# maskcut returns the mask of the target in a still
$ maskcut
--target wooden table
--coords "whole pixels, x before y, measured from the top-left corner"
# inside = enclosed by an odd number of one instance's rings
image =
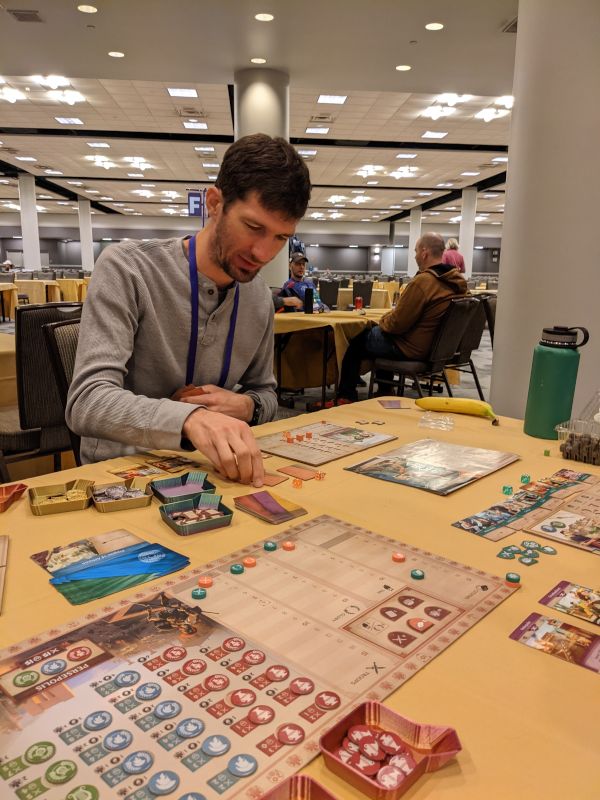
[[[2,320],[3,322],[7,319],[14,319],[14,310],[18,303],[18,289],[14,283],[6,283],[0,282],[0,296]]]
[[[15,280],[14,284],[17,288],[19,294],[27,294],[30,304],[43,304],[47,302],[61,302],[61,296],[60,287],[58,281],[54,280]]]
[[[410,719],[456,727],[463,749],[456,760],[438,772],[425,775],[405,797],[409,800],[440,798],[447,800],[565,800],[598,800],[600,783],[600,761],[598,757],[599,675],[510,641],[509,635],[532,611],[545,612],[538,600],[563,578],[598,589],[598,558],[573,548],[557,545],[557,556],[544,556],[536,567],[520,567],[523,587],[386,699],[385,704]],[[307,518],[327,514],[495,575],[504,575],[510,564],[495,557],[501,546],[451,527],[452,522],[489,506],[502,498],[501,485],[517,486],[522,472],[542,478],[566,466],[600,474],[600,469],[561,460],[557,445],[523,435],[521,422],[502,418],[497,428],[484,419],[456,415],[453,431],[428,430],[416,427],[421,414],[414,409],[385,411],[375,399],[322,413],[317,417],[352,425],[356,419],[386,421],[377,431],[396,434],[399,440],[367,451],[371,456],[426,436],[451,442],[518,452],[523,459],[449,496],[439,496],[345,472],[343,468],[362,460],[356,455],[325,465],[325,481],[307,481],[299,491],[288,480],[274,491],[308,508]],[[0,627],[0,642],[9,645],[133,596],[135,589],[73,608],[48,584],[48,576],[30,558],[32,553],[120,527],[187,554],[195,568],[289,527],[271,526],[236,510],[231,527],[180,539],[160,520],[155,500],[150,508],[110,514],[89,510],[43,517],[32,516],[25,497],[0,515],[0,534],[10,535],[8,569]],[[305,770],[340,800],[361,800],[365,797],[328,771],[319,756]],[[27,481],[32,487],[82,477],[104,482],[112,480],[106,469],[116,462],[105,462]],[[210,478],[229,507],[234,496],[248,490],[223,480],[211,470]],[[289,418],[253,430],[258,435],[290,429]],[[39,742],[54,737],[43,714],[38,723]],[[265,462],[270,472],[287,462],[274,456]],[[501,544],[519,544],[525,537],[517,532]],[[16,795],[3,782],[3,799],[16,800]],[[578,620],[576,625],[596,634],[599,628]],[[293,420],[295,425],[315,421],[315,414]],[[555,612],[566,623],[574,619]],[[153,583],[139,588],[149,592]]]
[[[77,302],[82,300],[82,288],[84,284],[84,279],[64,278],[58,278],[57,282],[60,288],[62,300],[66,301]]]
[[[382,289],[373,289],[370,304],[370,308],[383,309],[391,309],[391,298],[387,291]],[[340,288],[338,291],[337,308],[342,310],[346,309],[349,305],[353,303],[353,292],[352,288]]]

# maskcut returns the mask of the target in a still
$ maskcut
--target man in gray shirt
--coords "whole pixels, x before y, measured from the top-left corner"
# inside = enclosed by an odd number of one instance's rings
[[[98,259],[83,310],[77,356],[67,407],[67,424],[82,437],[81,457],[84,463],[132,453],[139,449],[199,449],[225,477],[260,486],[264,475],[262,457],[248,425],[273,420],[277,407],[273,369],[273,306],[270,292],[258,272],[284,247],[305,212],[311,192],[307,167],[287,141],[258,134],[239,139],[227,150],[215,185],[207,190],[206,205],[210,221],[193,238],[123,242],[104,251]]]

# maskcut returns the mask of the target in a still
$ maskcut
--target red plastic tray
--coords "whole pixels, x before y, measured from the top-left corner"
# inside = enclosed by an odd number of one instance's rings
[[[0,486],[0,513],[6,511],[13,502],[21,497],[28,487],[22,483],[17,483],[15,484],[8,484]]]
[[[331,794],[319,783],[307,775],[297,774],[292,776],[284,781],[271,791],[264,795],[261,800],[336,800],[335,796]]]
[[[462,749],[455,729],[449,727],[421,724],[402,717],[376,701],[368,701],[358,706],[321,737],[320,745],[326,766],[333,772],[373,800],[396,800],[403,794],[425,773],[434,771],[445,765]],[[341,761],[334,753],[340,746],[350,727],[362,724],[393,732],[400,736],[415,760],[416,766],[396,789],[385,789],[376,782],[375,778],[371,778]]]

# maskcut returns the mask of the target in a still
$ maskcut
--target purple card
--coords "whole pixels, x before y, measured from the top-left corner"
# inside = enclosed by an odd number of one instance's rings
[[[576,617],[596,625],[600,625],[600,590],[594,590],[566,581],[561,581],[538,602],[560,612]]]
[[[600,674],[600,636],[552,618],[533,613],[510,634],[510,638],[542,652],[552,655],[570,663],[578,665]]]

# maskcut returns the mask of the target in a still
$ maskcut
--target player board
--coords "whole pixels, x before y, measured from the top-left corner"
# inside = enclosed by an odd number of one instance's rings
[[[318,466],[395,439],[393,435],[372,432],[351,426],[342,426],[323,421],[292,429],[284,433],[271,434],[257,439],[258,445],[262,451],[307,464]]]
[[[59,800],[152,800],[171,793],[174,798],[257,798],[318,755],[318,739],[338,719],[366,698],[382,700],[516,590],[498,578],[325,515],[294,526],[272,540],[280,546],[267,552],[261,542],[164,583],[150,593],[143,592],[0,652],[0,795],[4,798]],[[200,575],[214,581],[201,605],[191,595]],[[232,575],[230,566],[254,555],[257,565]],[[391,559],[400,549],[406,560],[401,564]],[[416,568],[424,573],[418,581],[410,576]]]

